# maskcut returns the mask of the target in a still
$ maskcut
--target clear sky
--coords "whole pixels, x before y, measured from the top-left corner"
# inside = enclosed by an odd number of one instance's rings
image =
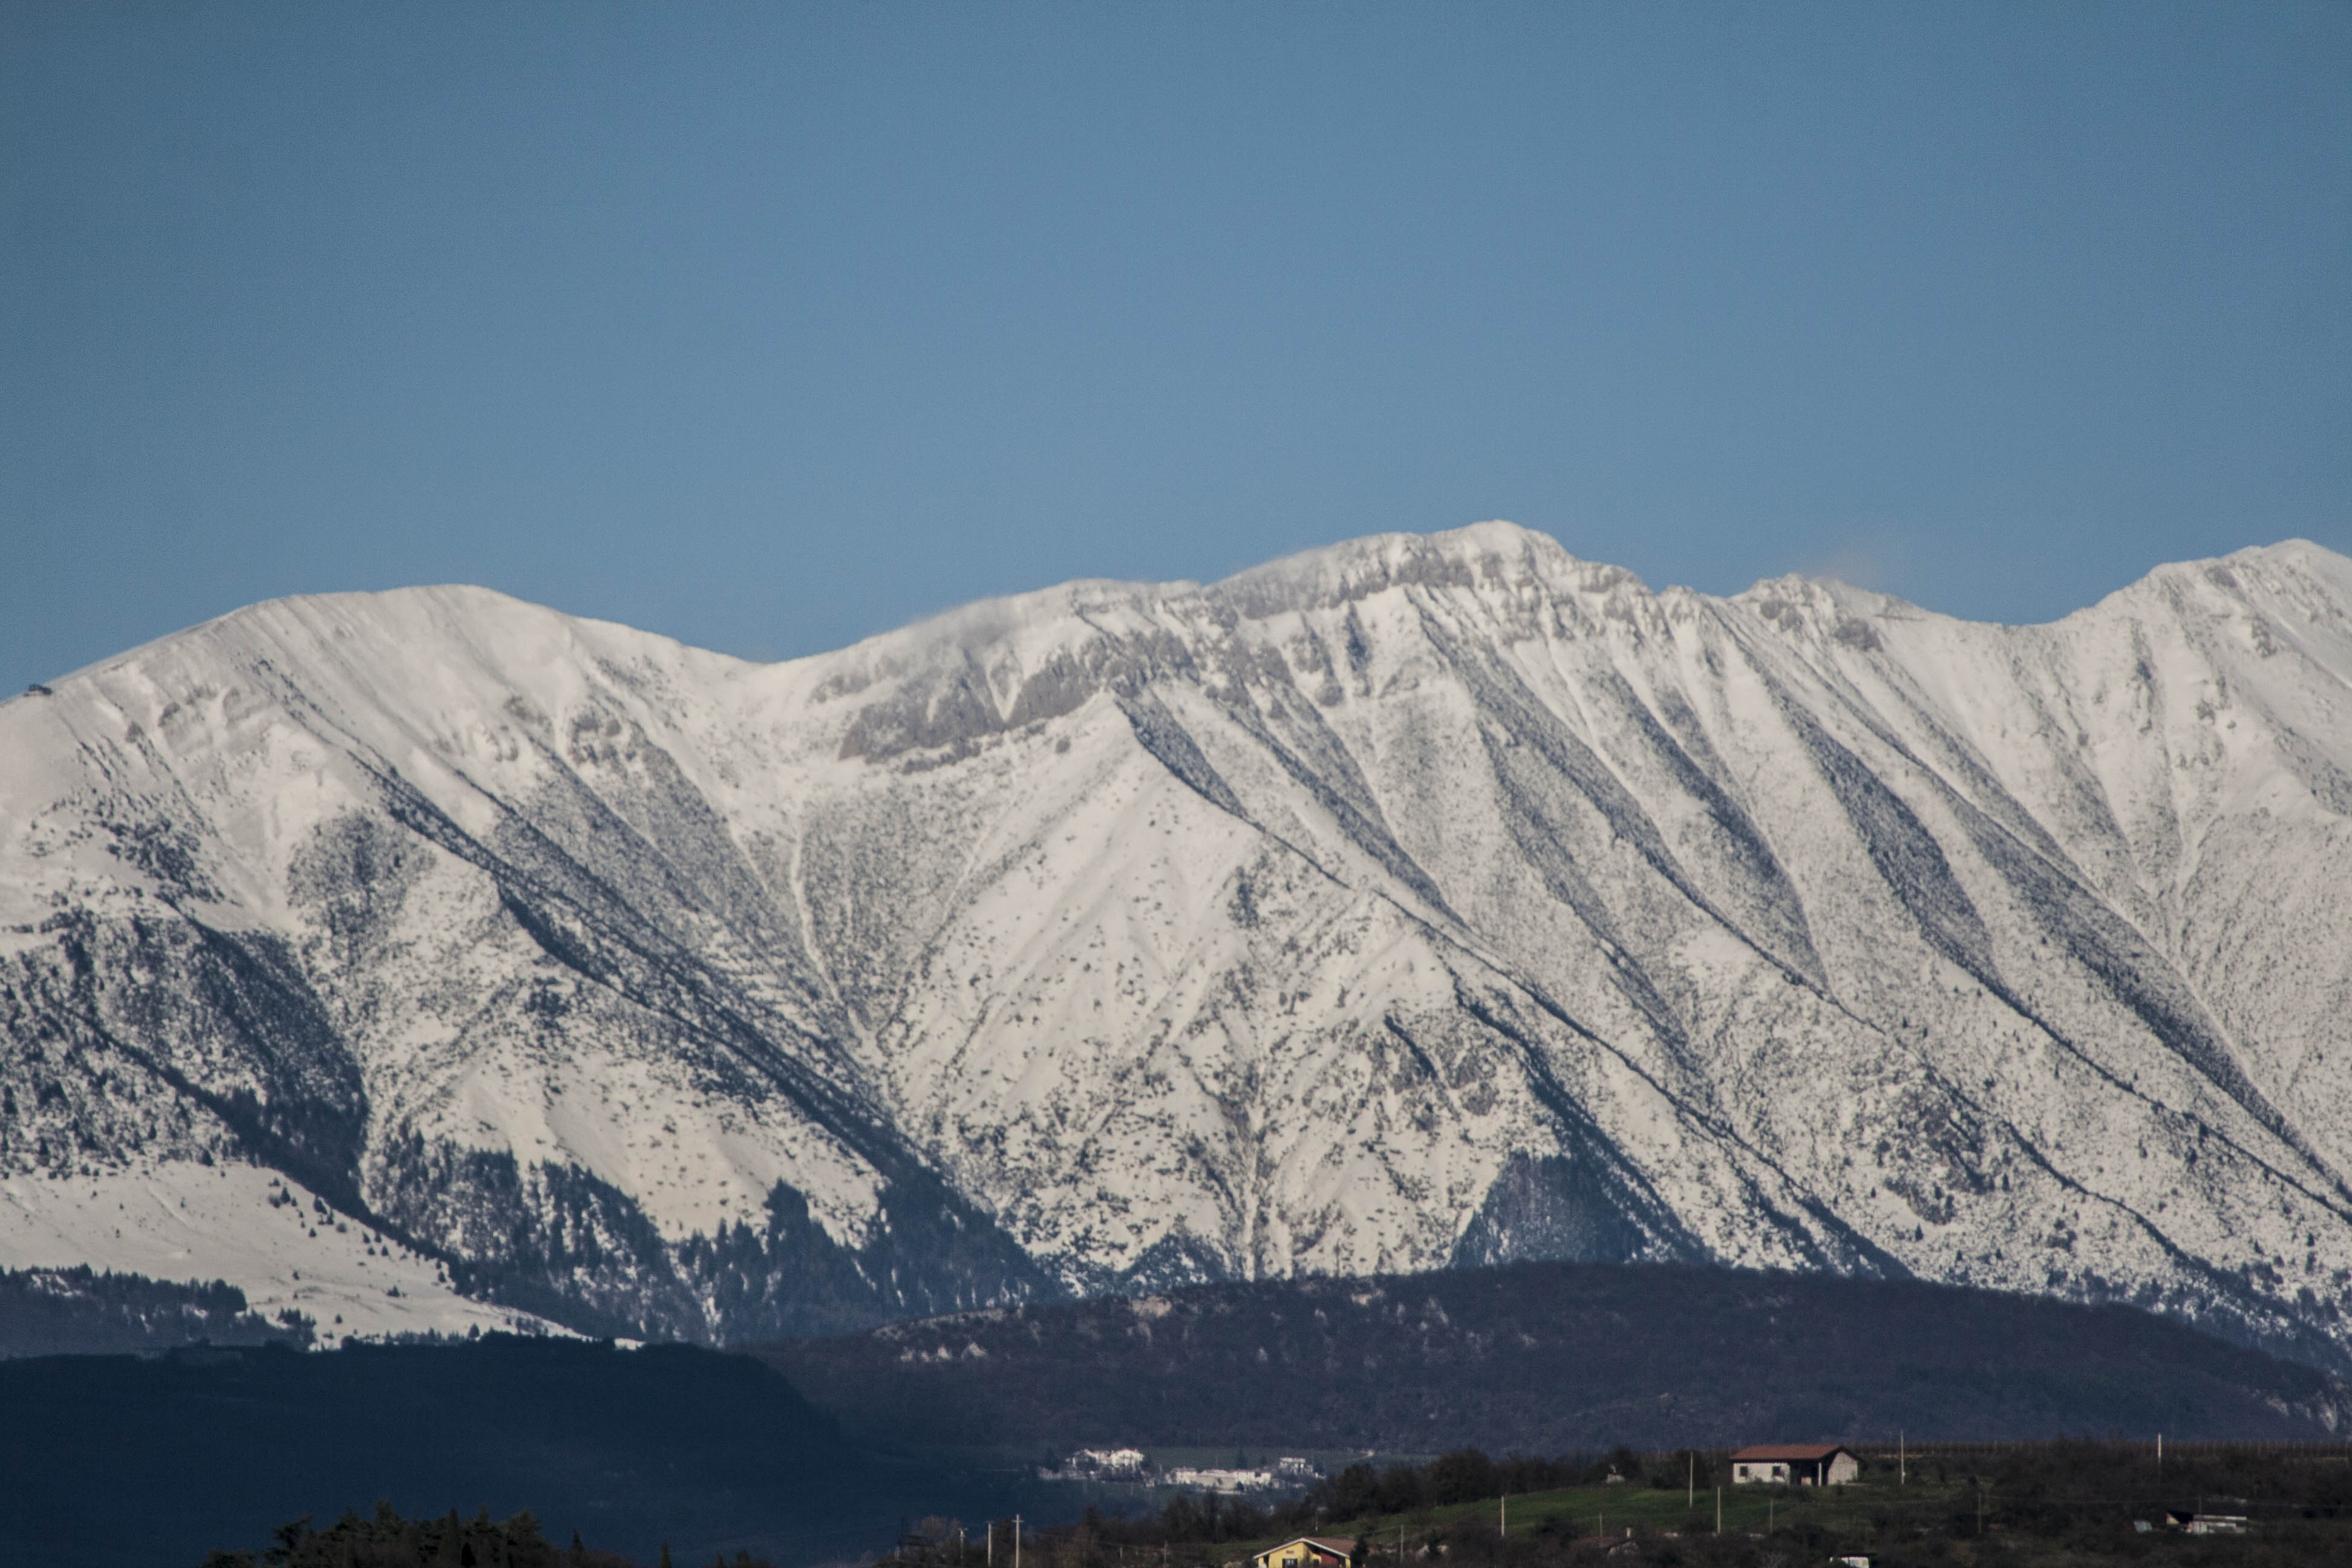
[[[1368,532],[1510,517],[1648,579],[1727,593],[1780,571],[1828,571],[1973,617],[2049,619],[2169,561],[2300,535],[2352,552],[2352,6],[2346,4],[635,4],[94,5],[0,0],[0,690],[48,676],[243,604],[284,594],[464,580],[754,658],[809,653],[970,598],[1079,576],[1211,578],[1293,549]]]

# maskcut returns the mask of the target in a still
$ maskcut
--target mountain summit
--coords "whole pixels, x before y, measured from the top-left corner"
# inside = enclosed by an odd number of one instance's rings
[[[1507,523],[1339,544],[1204,586],[1083,583],[977,605],[829,655],[762,667],[464,587],[280,600],[176,635],[0,705],[0,1259],[228,1278],[257,1303],[373,1331],[530,1314],[587,1331],[740,1341],[1017,1300],[1238,1278],[1402,1271],[1528,1258],[1689,1260],[1937,1279],[2152,1307],[2337,1368],[2352,1359],[2352,562],[2301,542],[2172,567],[2050,626],[1974,626],[1836,584],[1781,578],[1727,599],[1643,584]]]

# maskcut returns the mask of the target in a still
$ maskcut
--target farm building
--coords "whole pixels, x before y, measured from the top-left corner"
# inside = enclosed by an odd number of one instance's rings
[[[1759,1445],[1743,1448],[1729,1456],[1734,1484],[1843,1485],[1858,1478],[1860,1467],[1857,1458],[1841,1445]]]
[[[1303,1536],[1289,1541],[1256,1555],[1253,1560],[1253,1568],[1354,1568],[1355,1542],[1337,1539]]]

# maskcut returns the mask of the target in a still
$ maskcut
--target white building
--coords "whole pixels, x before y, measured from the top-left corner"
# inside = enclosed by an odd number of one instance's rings
[[[1107,1450],[1081,1449],[1069,1456],[1059,1468],[1042,1468],[1037,1472],[1042,1480],[1107,1482],[1148,1480],[1150,1477],[1145,1453],[1130,1447]]]
[[[1742,1448],[1730,1456],[1733,1484],[1842,1485],[1857,1479],[1860,1467],[1858,1458],[1840,1445],[1761,1445]]]
[[[1193,1487],[1222,1493],[1230,1493],[1274,1489],[1281,1484],[1275,1473],[1265,1468],[1248,1469],[1175,1468],[1167,1471],[1164,1478],[1166,1484],[1178,1487]]]

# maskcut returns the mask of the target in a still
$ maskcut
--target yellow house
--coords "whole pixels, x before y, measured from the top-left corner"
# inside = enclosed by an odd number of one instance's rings
[[[1350,1568],[1355,1550],[1354,1542],[1337,1539],[1301,1536],[1258,1554],[1253,1560],[1253,1568]]]

